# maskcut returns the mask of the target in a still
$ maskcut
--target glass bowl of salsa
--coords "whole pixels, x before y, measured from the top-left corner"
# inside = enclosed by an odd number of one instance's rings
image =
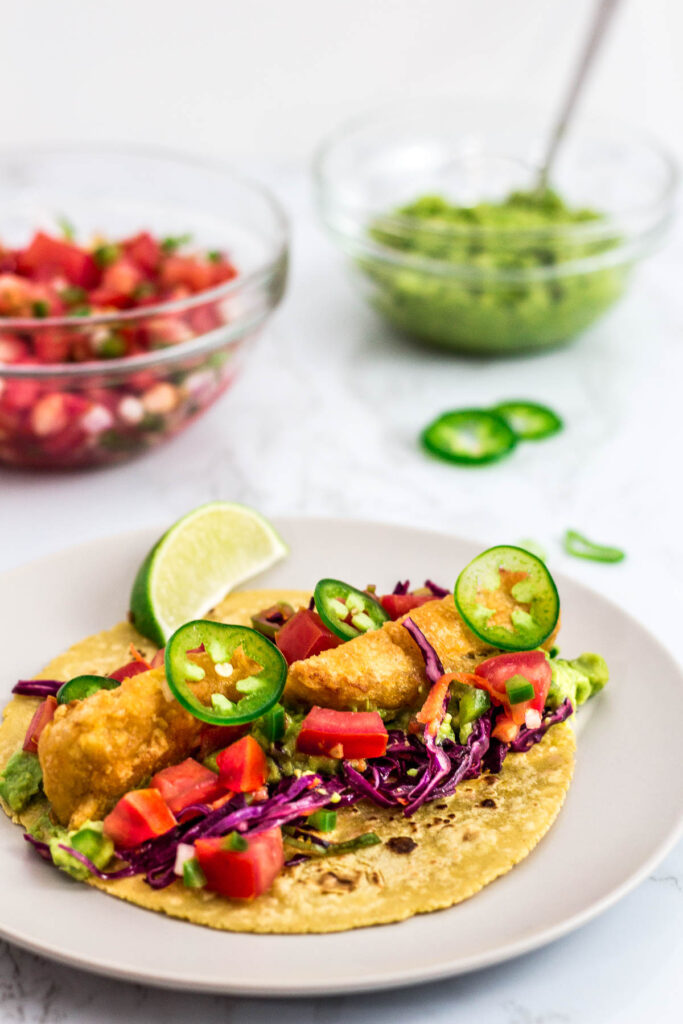
[[[409,103],[340,128],[320,149],[313,166],[317,203],[323,223],[347,257],[366,298],[396,329],[423,343],[474,355],[504,355],[540,350],[569,341],[601,318],[627,289],[635,265],[659,244],[672,217],[677,171],[674,161],[654,141],[629,129],[581,121],[563,144],[548,188],[536,186],[549,128],[535,113],[493,103],[421,102]]]
[[[158,445],[183,429],[207,408],[232,384],[255,337],[282,297],[287,275],[288,237],[286,218],[275,199],[257,183],[239,177],[221,164],[168,155],[106,148],[55,147],[0,154],[0,463],[30,468],[75,468],[119,462]]]

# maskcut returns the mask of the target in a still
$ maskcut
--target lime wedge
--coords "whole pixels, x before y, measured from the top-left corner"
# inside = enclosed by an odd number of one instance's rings
[[[254,510],[239,504],[217,501],[200,506],[179,520],[166,532],[149,553],[140,567],[133,585],[130,604],[132,619],[139,632],[161,646],[181,624],[205,615],[234,587],[268,568],[287,554],[288,548],[269,522]]]

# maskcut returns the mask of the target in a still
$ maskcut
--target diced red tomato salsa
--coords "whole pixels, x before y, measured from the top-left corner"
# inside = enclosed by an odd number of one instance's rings
[[[248,847],[242,850],[230,849],[229,838],[198,839],[195,844],[196,856],[207,880],[207,888],[230,899],[252,899],[268,890],[284,864],[283,842],[280,828],[276,827],[244,839]]]
[[[383,756],[386,750],[388,734],[379,712],[358,712],[342,711],[314,706],[304,719],[297,740],[297,748],[300,752],[312,755],[322,755],[336,758],[359,759]]]
[[[325,650],[338,646],[343,641],[324,625],[316,611],[304,609],[292,616],[276,634],[276,644],[290,665],[296,661],[305,659],[321,653]]]
[[[236,792],[253,792],[259,789],[265,784],[268,773],[266,757],[258,742],[251,735],[247,735],[216,755],[216,763],[219,769],[219,776],[220,782],[224,789]]]
[[[166,832],[176,825],[176,820],[157,787],[131,791],[121,798],[113,809],[104,819],[103,825],[105,834],[112,840],[117,848],[126,849]]]
[[[191,250],[184,238],[159,239],[144,231],[119,241],[99,239],[87,245],[39,231],[23,249],[0,248],[0,462],[28,466],[69,467],[121,461],[179,431],[230,384],[235,372],[227,350],[188,360],[187,365],[166,366],[115,377],[43,378],[33,379],[3,373],[3,365],[16,369],[88,362],[97,363],[123,357],[136,356],[178,345],[225,326],[232,317],[223,296],[208,293],[238,275],[226,253]],[[8,318],[27,322],[9,325]],[[104,324],[92,319],[106,315]],[[182,303],[168,310],[168,302]]]
[[[174,815],[178,816],[188,807],[194,804],[210,803],[224,794],[225,790],[215,773],[190,757],[177,765],[171,766],[156,773],[151,780],[151,787],[157,789]]]
[[[379,597],[380,602],[389,616],[395,620],[427,602],[435,600],[435,596],[431,593],[425,594],[408,593],[404,594],[397,594],[393,593]]]

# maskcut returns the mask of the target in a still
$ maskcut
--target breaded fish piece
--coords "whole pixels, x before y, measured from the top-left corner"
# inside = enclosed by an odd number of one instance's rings
[[[385,623],[382,627],[304,661],[293,663],[289,669],[286,692],[288,698],[304,704],[318,704],[339,709],[361,709],[368,706],[392,709],[412,706],[425,696],[429,686],[421,653],[416,643],[398,620]],[[410,616],[436,651],[446,672],[472,671],[478,663],[496,651],[467,628],[456,610],[453,596],[449,595],[440,600],[431,601],[410,612]]]
[[[60,823],[76,828],[88,819],[100,819],[120,796],[160,769],[183,760],[197,744],[202,723],[183,708],[173,697],[166,683],[163,669],[158,668],[132,677],[113,690],[101,690],[87,699],[58,707],[53,720],[41,733],[38,752],[43,775],[44,790]]]

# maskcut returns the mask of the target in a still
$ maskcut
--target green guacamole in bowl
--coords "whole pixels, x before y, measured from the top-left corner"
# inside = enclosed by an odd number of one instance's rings
[[[428,343],[478,354],[504,354],[554,345],[569,339],[589,326],[613,304],[624,289],[630,264],[612,264],[609,258],[621,241],[600,211],[571,207],[556,193],[549,190],[542,193],[516,191],[500,202],[487,201],[460,207],[437,195],[426,195],[376,220],[369,227],[370,247],[356,262],[370,282],[372,304],[397,328]]]

